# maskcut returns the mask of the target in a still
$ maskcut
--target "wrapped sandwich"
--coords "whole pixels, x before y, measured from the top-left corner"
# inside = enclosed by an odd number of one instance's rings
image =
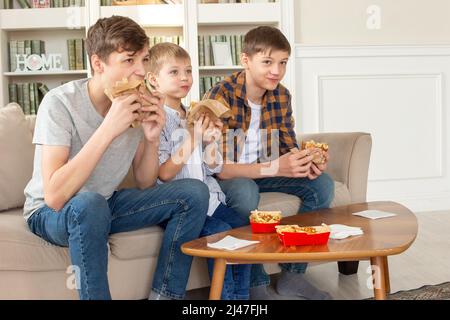
[[[324,143],[315,142],[314,140],[308,140],[310,141],[302,142],[302,150],[308,149],[311,151],[311,155],[314,157],[312,161],[316,164],[324,164],[326,161],[325,153],[327,152],[329,148],[328,144]]]
[[[129,81],[125,78],[120,81],[116,82],[115,85],[109,88],[105,89],[105,93],[111,101],[116,98],[123,95],[140,94],[146,93],[146,91],[151,93],[155,91],[155,89],[150,83],[147,79],[143,80],[137,80]],[[141,121],[147,117],[151,113],[137,110],[139,117],[132,123],[131,127],[135,128],[140,126]],[[148,106],[141,101],[136,101],[143,106]]]
[[[189,110],[187,116],[187,124],[191,126],[198,120],[203,113],[208,116],[211,121],[214,122],[219,119],[226,119],[233,118],[231,110],[229,108],[219,101],[211,99],[206,99],[208,100],[204,100],[197,102],[191,102]]]

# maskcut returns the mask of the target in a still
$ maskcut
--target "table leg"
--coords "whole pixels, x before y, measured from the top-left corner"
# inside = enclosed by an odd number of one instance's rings
[[[377,300],[385,300],[386,298],[386,289],[385,268],[384,257],[378,257],[380,256],[376,257],[372,257],[370,260],[373,273],[372,278],[373,276],[374,293],[376,301]]]
[[[211,283],[210,294],[209,299],[212,300],[220,300],[222,291],[226,267],[226,260],[221,258],[216,258],[214,261],[214,266],[213,275]]]
[[[385,286],[386,290],[386,294],[389,294],[391,290],[390,287],[389,266],[388,268],[388,258],[386,255],[384,258],[383,256],[384,270]]]

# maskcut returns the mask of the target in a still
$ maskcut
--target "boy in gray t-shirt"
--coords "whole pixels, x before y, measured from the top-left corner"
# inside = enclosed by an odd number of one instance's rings
[[[154,225],[164,224],[166,228],[152,285],[151,299],[184,299],[192,258],[182,253],[180,249],[181,244],[199,237],[208,210],[209,194],[207,186],[200,181],[187,179],[156,186],[159,166],[158,151],[161,131],[165,122],[162,95],[158,93],[142,95],[127,95],[116,98],[111,102],[103,91],[124,77],[130,80],[144,80],[148,61],[149,40],[142,28],[129,18],[115,16],[110,18],[101,19],[89,29],[86,44],[93,78],[73,81],[50,91],[41,103],[37,117],[33,142],[36,146],[33,175],[25,190],[26,199],[24,215],[32,232],[53,244],[69,248],[72,265],[80,272],[76,278],[80,299],[110,299],[107,271],[109,234],[135,230]],[[116,190],[132,165],[133,171],[138,189]],[[137,128],[129,127],[137,118],[137,110],[153,113],[141,121],[141,126]]]

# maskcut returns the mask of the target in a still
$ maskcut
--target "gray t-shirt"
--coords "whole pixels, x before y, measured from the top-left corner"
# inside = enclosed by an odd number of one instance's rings
[[[42,173],[42,145],[59,146],[70,146],[69,160],[75,157],[99,127],[104,119],[95,109],[89,97],[87,85],[89,79],[83,79],[70,82],[52,90],[45,96],[39,108],[36,121],[33,142],[36,146],[35,151],[33,176],[24,191],[26,199],[24,207],[24,216],[26,220],[38,209],[45,206]],[[130,128],[113,141],[104,154],[89,178],[78,193],[87,192],[96,192],[109,199],[127,174],[140,142],[143,138],[143,131],[139,128]]]

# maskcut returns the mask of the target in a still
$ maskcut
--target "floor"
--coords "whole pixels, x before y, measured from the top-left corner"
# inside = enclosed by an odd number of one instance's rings
[[[418,219],[419,231],[417,238],[411,247],[403,253],[389,258],[389,263],[391,286],[391,293],[418,288],[424,285],[432,285],[450,281],[450,258],[449,254],[450,244],[450,211],[442,211],[438,212],[431,212],[415,213]],[[319,288],[328,292],[336,299],[362,299],[373,297],[373,290],[368,287],[370,271],[369,266],[369,261],[362,261],[359,265],[358,274],[347,276],[339,274],[337,268],[337,263],[326,263],[318,265],[311,264],[307,272],[307,278]],[[185,298],[195,300],[208,298],[209,288],[190,290]],[[277,275],[273,275],[270,290],[274,290],[273,284],[276,283]],[[295,297],[285,296],[279,296],[280,299],[296,299]]]

